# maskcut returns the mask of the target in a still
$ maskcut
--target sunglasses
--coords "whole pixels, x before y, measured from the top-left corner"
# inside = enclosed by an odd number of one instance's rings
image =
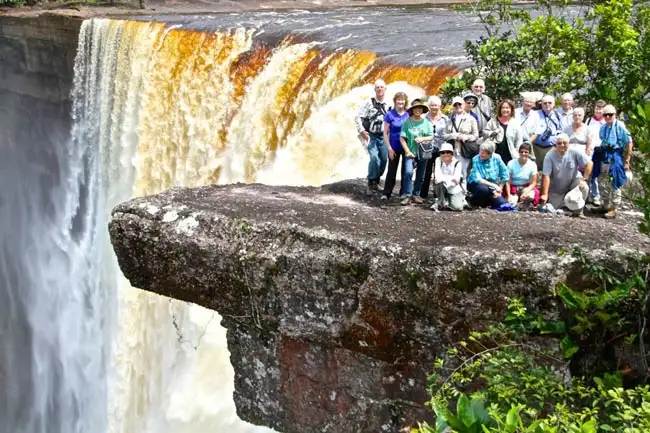
[[[452,105],[455,107],[458,106],[462,106],[462,104],[460,103],[456,103]]]
[[[441,151],[440,153],[441,155],[446,154],[453,154],[453,152],[449,151]]]
[[[615,113],[604,113],[603,116],[606,117],[611,117],[615,115]]]

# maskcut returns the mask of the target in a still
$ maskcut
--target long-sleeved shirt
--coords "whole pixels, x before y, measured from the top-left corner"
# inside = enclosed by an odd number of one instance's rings
[[[477,124],[479,132],[481,132],[486,123],[492,118],[494,117],[494,103],[490,97],[484,94],[478,97],[478,102],[476,106],[472,111],[477,115],[478,119]]]
[[[443,162],[441,156],[435,159],[434,168],[434,184],[442,183],[445,186],[447,193],[452,195],[462,192],[462,188],[460,185],[462,174],[462,167],[460,163],[456,158],[452,157],[451,162],[447,164]],[[458,182],[454,182],[455,179]]]
[[[433,142],[435,150],[439,150],[440,147],[444,141],[444,135],[446,131],[447,125],[450,121],[448,116],[440,112],[439,118],[435,120],[431,117],[430,111],[425,117],[433,126],[433,135],[434,139]]]
[[[443,140],[458,140],[459,135],[463,135],[465,139],[464,141],[474,141],[478,139],[478,126],[475,118],[466,112],[460,114],[454,113],[450,116],[450,119],[447,123],[445,132],[443,136]]]
[[[499,156],[493,155],[489,158],[485,160],[481,159],[480,154],[472,157],[472,169],[470,174],[467,179],[468,183],[478,183],[482,180],[498,184],[504,184],[509,178],[508,169]]]
[[[360,106],[356,116],[355,117],[355,123],[357,131],[360,135],[364,130],[362,119],[365,118],[372,119],[376,119],[379,126],[377,131],[373,131],[373,134],[378,135],[383,135],[383,114],[379,113],[379,112],[373,103],[370,97],[365,103]],[[381,102],[377,102],[383,106],[385,114],[388,110],[388,106],[385,101]]]

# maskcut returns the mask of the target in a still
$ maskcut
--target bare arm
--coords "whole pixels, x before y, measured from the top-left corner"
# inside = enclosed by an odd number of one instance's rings
[[[585,166],[584,171],[584,176],[583,176],[585,180],[589,180],[590,178],[593,166],[593,163],[590,159]]]
[[[543,175],[542,182],[541,200],[545,202],[548,200],[548,195],[550,184],[550,177],[547,175]]]

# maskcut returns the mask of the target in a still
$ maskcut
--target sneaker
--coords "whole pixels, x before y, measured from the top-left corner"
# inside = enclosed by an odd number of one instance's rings
[[[382,201],[388,201],[389,199],[389,197],[387,195],[383,194],[382,195],[380,199]]]
[[[440,212],[440,211],[439,207],[438,202],[436,202],[430,206],[430,209],[434,211],[435,212]]]
[[[586,219],[586,215],[585,217],[583,210],[579,210],[581,211],[577,211],[572,214],[572,217],[582,219]]]
[[[424,199],[418,196],[414,196],[416,197],[413,197],[413,201],[417,204],[422,204],[424,203]]]
[[[594,198],[592,202],[594,207],[599,207],[603,204],[602,203],[600,199],[601,198]]]
[[[609,219],[614,219],[616,216],[616,210],[614,209],[610,209],[604,216],[604,218]]]
[[[401,194],[399,197],[400,200],[403,200],[408,197],[404,194]]]
[[[404,206],[409,205],[411,201],[411,197],[406,196],[401,202],[400,202],[402,206]]]

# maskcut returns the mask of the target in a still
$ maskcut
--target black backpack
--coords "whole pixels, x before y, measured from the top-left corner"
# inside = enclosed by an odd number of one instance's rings
[[[373,97],[371,101],[376,111],[375,115],[371,118],[367,117],[362,118],[362,125],[364,130],[372,134],[382,134],[383,118],[387,112],[383,104],[380,103]]]

